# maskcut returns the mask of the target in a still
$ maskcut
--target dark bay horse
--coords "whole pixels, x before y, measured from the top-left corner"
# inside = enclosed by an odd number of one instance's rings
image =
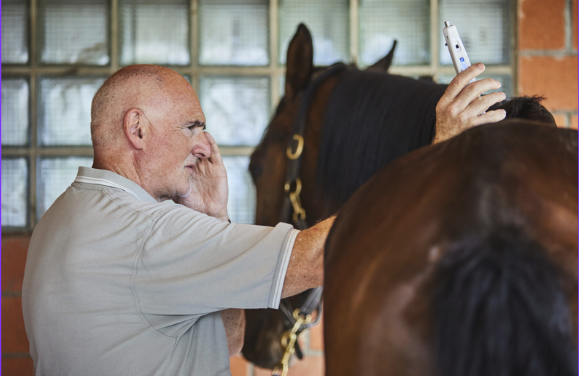
[[[308,223],[312,224],[335,213],[348,198],[380,168],[404,154],[430,144],[434,135],[435,106],[447,87],[427,81],[386,74],[393,57],[393,51],[368,69],[361,71],[352,66],[336,70],[336,74],[324,77],[330,69],[316,69],[313,65],[313,47],[310,33],[304,25],[300,25],[288,48],[285,93],[262,139],[252,156],[249,168],[256,187],[257,197],[256,224],[273,226],[279,222],[283,200],[287,161],[286,152],[296,121],[305,121],[303,153],[299,175],[302,183],[301,202],[306,211]],[[277,310],[246,310],[246,328],[243,355],[251,362],[263,368],[273,368],[282,357],[281,335],[287,329],[282,315]],[[514,101],[502,103],[509,117],[522,117],[539,118],[554,124],[553,116],[534,98],[518,98]],[[299,307],[305,298],[301,295],[289,299],[293,307]],[[291,222],[290,217],[280,221]]]
[[[432,375],[457,376],[498,375],[502,376],[577,375],[577,272],[578,250],[577,131],[554,128],[528,121],[512,120],[504,123],[476,127],[442,143],[426,147],[400,158],[382,169],[350,198],[340,211],[326,243],[324,298],[324,333],[327,375],[352,375]]]

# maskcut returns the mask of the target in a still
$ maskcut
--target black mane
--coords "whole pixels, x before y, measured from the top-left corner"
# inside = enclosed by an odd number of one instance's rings
[[[488,111],[499,109],[504,109],[507,113],[505,120],[515,118],[525,119],[547,123],[556,126],[555,120],[553,116],[540,102],[546,98],[538,96],[522,96],[500,102],[490,107]]]
[[[330,96],[324,119],[318,164],[318,192],[323,194],[327,215],[332,214],[363,184],[382,167],[397,158],[409,152],[431,143],[434,135],[436,105],[447,86],[435,84],[431,82],[377,72],[362,71],[352,68],[344,73]]]

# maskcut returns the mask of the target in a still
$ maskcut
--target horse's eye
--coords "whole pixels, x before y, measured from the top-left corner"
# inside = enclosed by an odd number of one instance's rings
[[[249,169],[250,172],[254,181],[257,180],[263,171],[263,166],[260,164],[250,164]]]

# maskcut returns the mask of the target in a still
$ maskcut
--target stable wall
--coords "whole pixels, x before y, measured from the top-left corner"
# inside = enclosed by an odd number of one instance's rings
[[[578,100],[577,23],[577,0],[520,0],[518,4],[518,47],[517,60],[518,64],[517,85],[519,95],[541,95],[547,98],[543,103],[554,115],[559,126],[577,129],[578,123],[577,112]],[[33,365],[28,351],[28,344],[22,317],[21,299],[22,281],[27,250],[30,239],[30,235],[2,236],[2,375],[33,375]],[[324,371],[322,324],[303,337],[303,347],[307,355],[304,360],[295,364],[290,370],[290,376],[322,376]],[[266,376],[272,373],[247,364],[241,357],[235,357],[231,364],[233,376]]]

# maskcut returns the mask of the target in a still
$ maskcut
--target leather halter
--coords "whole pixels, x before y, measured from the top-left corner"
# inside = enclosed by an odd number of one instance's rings
[[[304,133],[307,115],[312,101],[320,85],[327,79],[347,69],[346,65],[342,63],[336,63],[323,72],[311,83],[303,94],[294,126],[292,136],[287,149],[288,162],[286,174],[285,192],[279,222],[293,223],[297,229],[302,230],[308,228],[305,211],[301,206],[300,196],[301,188],[301,181],[299,177],[304,143]],[[302,307],[294,309],[288,300],[281,300],[280,309],[284,317],[284,324],[288,330],[284,335],[284,339],[293,328],[296,335],[317,324],[321,317],[321,303],[323,288],[319,287],[310,290]],[[310,317],[311,313],[317,309],[318,315],[314,321],[306,320],[295,328],[296,323],[300,317]],[[300,360],[304,357],[297,341],[295,341],[292,349],[286,348],[286,352],[295,352]],[[283,361],[278,367],[282,369]],[[287,370],[287,363],[284,368]]]
[[[299,193],[301,190],[301,182],[299,175],[301,166],[304,141],[303,137],[304,133],[307,115],[309,111],[311,103],[320,85],[328,78],[341,72],[348,67],[342,63],[337,63],[331,66],[316,78],[308,87],[302,97],[296,120],[293,127],[292,138],[289,143],[287,150],[288,163],[286,173],[285,194],[279,220],[280,222],[293,223],[297,229],[302,230],[308,228],[306,221],[305,212],[300,204],[301,211],[296,211],[291,198],[293,192],[296,195],[299,203]],[[294,145],[297,140],[294,150]],[[293,212],[293,218],[291,217]]]

